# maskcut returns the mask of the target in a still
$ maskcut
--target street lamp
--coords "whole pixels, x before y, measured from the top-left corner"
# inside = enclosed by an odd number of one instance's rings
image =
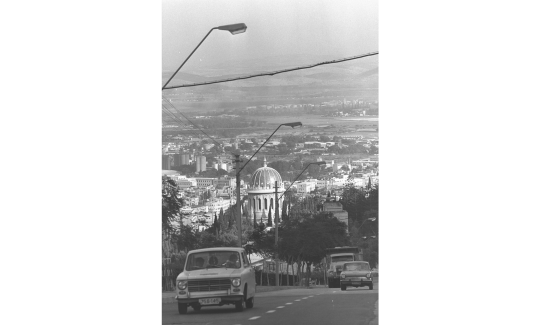
[[[374,221],[377,219],[374,217],[370,218],[368,218],[362,222],[362,223],[359,228],[360,229],[366,221]]]
[[[215,27],[213,27],[206,35],[197,46],[184,61],[180,66],[165,84],[162,88],[163,91],[168,84],[175,76],[178,72],[189,59],[192,55],[204,41],[208,36],[214,29],[229,31],[230,33],[234,35],[245,32],[247,28],[247,26],[243,23],[240,23],[236,24],[226,25]]]
[[[290,185],[283,193],[279,198],[279,199],[291,188],[294,183],[302,174],[310,165],[326,165],[326,162],[324,161],[319,161],[321,162],[317,162],[309,163],[302,171],[293,181]]]
[[[374,222],[377,218],[373,217],[372,218],[368,218],[362,222],[363,223],[359,226],[358,230],[359,228],[359,232],[360,230],[366,221],[370,221]],[[368,238],[367,236],[363,236],[362,239],[364,239],[364,240]],[[369,236],[374,239],[375,238],[377,237],[375,236]],[[370,227],[370,229],[374,234],[374,232]]]
[[[317,162],[309,163],[282,194],[278,199],[277,184],[277,180],[275,183],[275,205],[276,215],[277,217],[278,207],[278,203],[281,198],[291,187],[293,184],[302,174],[310,165],[324,165],[327,163],[324,161],[319,161],[321,162]],[[276,286],[279,286],[279,269],[277,268],[278,264],[278,234],[279,218],[275,217],[275,245],[276,253],[275,257],[276,271],[275,277],[276,279]]]
[[[262,148],[278,130],[282,126],[288,126],[292,128],[298,126],[302,126],[302,122],[293,122],[289,123],[284,123],[279,125],[276,129],[257,150],[240,169],[240,154],[235,154],[236,170],[237,170],[236,177],[236,195],[237,199],[236,204],[237,222],[239,243],[239,247],[242,247],[242,243],[241,236],[242,235],[241,228],[240,193],[240,173],[247,165],[252,159]]]

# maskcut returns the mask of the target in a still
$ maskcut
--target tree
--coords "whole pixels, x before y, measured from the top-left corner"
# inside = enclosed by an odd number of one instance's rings
[[[253,227],[256,228],[257,228],[257,227],[258,223],[257,225],[256,214],[256,209],[254,204],[253,209]]]
[[[344,164],[343,166],[342,164],[341,170],[346,171],[350,171],[349,167],[347,166],[349,165]]]
[[[320,137],[320,141],[323,142],[329,142],[331,141],[330,137],[329,137],[325,135],[321,135]]]
[[[219,214],[219,219],[220,229],[226,228],[227,224],[225,220],[224,219],[224,215],[223,210],[221,207]]]
[[[288,216],[287,215],[287,206],[284,200],[282,206],[281,218],[282,220],[286,220]]]
[[[162,180],[162,230],[167,231],[173,231],[172,222],[179,218],[179,214],[180,208],[184,205],[184,201],[180,196],[178,192],[178,188],[176,182],[168,177],[163,175]]]
[[[219,168],[216,174],[219,177],[223,176],[228,175],[228,172],[226,170]]]
[[[330,213],[324,212],[314,214],[302,212],[298,214],[298,218],[290,218],[283,222],[279,230],[280,235],[279,248],[279,255],[290,260],[294,260],[298,263],[306,262],[308,269],[308,278],[310,275],[311,265],[320,263],[326,254],[326,248],[347,245],[348,241],[346,234],[346,224],[338,220]]]
[[[271,211],[272,213],[272,206],[270,206],[268,213],[268,226],[271,227],[272,227],[272,218],[271,213],[272,215]]]

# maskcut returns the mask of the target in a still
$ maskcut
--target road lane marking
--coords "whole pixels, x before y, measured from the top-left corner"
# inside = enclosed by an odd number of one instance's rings
[[[298,300],[294,300],[297,301],[301,301],[301,299],[296,299]]]
[[[303,297],[305,298],[301,298],[304,299],[308,299],[308,297]]]
[[[294,303],[285,303],[288,305],[292,305]]]
[[[284,308],[286,306],[277,306],[279,307],[275,307],[278,308]]]
[[[271,310],[267,311],[267,313],[272,313],[276,311],[274,310]]]
[[[313,295],[312,295],[308,297],[313,297]]]
[[[259,318],[262,316],[256,316],[254,317],[248,319],[250,320],[254,320]]]

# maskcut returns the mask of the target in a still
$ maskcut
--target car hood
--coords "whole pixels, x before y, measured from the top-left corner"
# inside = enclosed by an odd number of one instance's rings
[[[370,273],[372,272],[370,271],[344,271],[340,274],[342,275],[349,276],[365,276]]]
[[[218,278],[225,278],[238,276],[239,278],[241,273],[241,269],[225,268],[211,268],[209,269],[205,269],[189,271],[184,271],[178,275],[177,280],[203,279]]]

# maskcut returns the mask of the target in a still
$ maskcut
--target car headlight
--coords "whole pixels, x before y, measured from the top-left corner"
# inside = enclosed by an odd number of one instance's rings
[[[181,290],[185,290],[187,286],[187,280],[179,280],[177,283],[177,288]]]
[[[371,273],[368,273],[367,276],[369,278],[371,278]]]
[[[341,279],[345,279],[347,277],[343,274],[341,274]]]
[[[233,286],[236,287],[240,286],[241,284],[241,279],[239,278],[233,278],[232,281],[231,280]]]
[[[327,273],[331,276],[333,276],[334,272],[332,271],[330,271]]]

